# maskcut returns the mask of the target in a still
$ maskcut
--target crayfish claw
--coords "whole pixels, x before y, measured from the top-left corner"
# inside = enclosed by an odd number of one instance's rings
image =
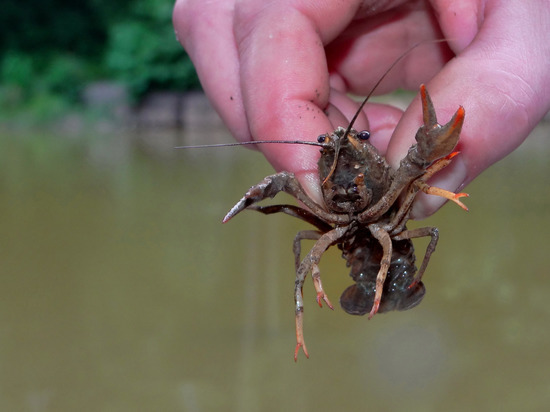
[[[417,150],[422,159],[428,164],[451,153],[458,142],[465,116],[465,110],[461,105],[449,122],[444,125],[438,123],[434,107],[425,85],[421,85],[420,93],[422,102],[423,116],[424,123],[419,129],[415,137],[418,143]]]
[[[222,221],[222,223],[226,223],[228,221],[237,214],[248,206],[247,204],[247,200],[246,196],[242,198],[241,198],[238,203],[234,205],[231,209],[224,217]]]
[[[259,183],[251,187],[239,201],[231,209],[226,215],[221,223],[225,223],[237,214],[253,204],[267,198],[271,198],[281,191],[284,191],[290,181],[294,180],[294,174],[287,172],[283,172],[268,176]]]
[[[424,84],[421,84],[420,89],[421,99],[422,105],[423,121],[425,126],[429,127],[437,124],[437,118],[434,106],[432,101],[430,97]]]

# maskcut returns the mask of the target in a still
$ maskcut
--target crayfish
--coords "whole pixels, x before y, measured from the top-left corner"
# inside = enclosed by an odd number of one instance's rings
[[[340,305],[347,313],[359,315],[369,314],[369,320],[376,314],[396,310],[407,310],[419,304],[426,292],[422,278],[439,238],[437,227],[425,227],[409,230],[406,226],[414,199],[419,192],[446,197],[466,210],[466,206],[459,200],[465,193],[454,193],[428,185],[427,180],[437,172],[449,165],[453,158],[465,116],[465,109],[460,107],[446,125],[440,125],[437,121],[434,105],[424,85],[420,89],[424,124],[416,132],[416,141],[395,171],[369,141],[370,134],[367,130],[358,132],[352,128],[353,119],[347,129],[339,127],[333,133],[320,135],[317,142],[308,142],[321,147],[321,156],[318,164],[324,205],[319,205],[309,197],[293,174],[285,171],[269,176],[249,189],[241,200],[228,212],[223,221],[227,221],[243,210],[250,209],[266,214],[284,213],[312,224],[317,229],[300,231],[295,237],[293,245],[296,275],[294,291],[297,342],[294,357],[296,361],[300,348],[309,357],[303,334],[303,286],[306,276],[311,273],[319,307],[324,301],[332,310],[333,306],[323,288],[318,265],[322,255],[332,245],[338,245],[351,270],[350,275],[355,283],[344,291],[340,298]],[[262,199],[273,198],[278,192],[286,192],[302,203],[305,207],[284,204],[268,206],[256,205]],[[416,272],[414,251],[411,238],[431,237],[418,272]],[[301,240],[315,240],[313,248],[301,260]]]

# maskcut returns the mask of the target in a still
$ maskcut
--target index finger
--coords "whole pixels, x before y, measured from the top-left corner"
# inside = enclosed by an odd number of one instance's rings
[[[314,140],[319,134],[332,132],[333,127],[323,111],[329,101],[329,80],[324,45],[354,18],[355,10],[351,7],[341,7],[330,1],[323,7],[316,6],[314,2],[304,1],[299,10],[296,2],[278,1],[267,5],[245,0],[235,12],[235,35],[240,57],[240,75],[243,100],[251,135],[258,140],[286,139],[291,140]],[[264,145],[260,148],[272,165],[278,170],[285,170],[293,172],[309,194],[317,201],[321,199],[317,173],[318,150],[309,146],[283,145]]]

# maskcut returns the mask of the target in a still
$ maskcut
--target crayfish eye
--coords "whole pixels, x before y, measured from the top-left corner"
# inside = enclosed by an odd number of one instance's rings
[[[368,140],[370,137],[370,132],[366,130],[362,131],[357,134],[358,139],[364,141]]]
[[[318,143],[326,143],[328,138],[329,137],[325,134],[321,134],[323,135],[319,135],[317,139]]]

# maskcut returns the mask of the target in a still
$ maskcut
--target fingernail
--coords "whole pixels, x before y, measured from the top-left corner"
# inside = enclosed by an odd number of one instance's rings
[[[324,204],[323,198],[318,175],[316,172],[311,172],[307,171],[309,172],[296,173],[296,177],[300,182],[306,193],[313,201],[320,205]]]

